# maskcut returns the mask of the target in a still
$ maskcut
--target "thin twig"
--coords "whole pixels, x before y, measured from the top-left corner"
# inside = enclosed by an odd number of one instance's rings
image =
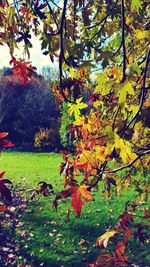
[[[91,189],[97,185],[100,180],[101,180],[103,175],[105,171],[104,171],[106,166],[108,162],[109,161],[106,161],[102,164],[101,168],[98,170],[98,174],[94,177],[97,178],[96,182],[95,183],[90,185],[89,188]]]
[[[53,18],[55,23],[57,26],[58,29],[58,24],[56,18],[56,16],[51,7],[48,1],[49,0],[46,0],[46,3]]]
[[[90,29],[98,26],[107,20],[107,19],[111,12],[115,7],[118,1],[116,1],[116,2],[112,8],[110,9],[111,0],[110,2],[107,9],[108,11],[106,15],[101,21],[94,24],[95,25],[87,26],[86,29]]]
[[[132,167],[134,163],[140,159],[142,157],[148,154],[150,154],[150,150],[148,150],[144,152],[143,153],[138,155],[132,162],[125,165],[116,169],[112,170],[107,170],[103,172],[104,174],[109,173],[115,173],[124,169]]]
[[[117,111],[116,111],[112,125],[112,129],[114,132],[115,127],[115,123],[119,112],[120,111],[120,107],[118,107]]]

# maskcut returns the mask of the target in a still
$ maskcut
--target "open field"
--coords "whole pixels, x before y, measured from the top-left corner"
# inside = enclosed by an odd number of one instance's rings
[[[21,249],[19,253],[21,255],[19,258],[18,263],[24,261],[30,266],[37,267],[41,266],[50,267],[68,267],[72,266],[77,267],[84,266],[96,259],[97,255],[103,250],[97,249],[93,246],[97,237],[103,234],[109,227],[113,227],[118,220],[118,216],[123,212],[126,201],[131,200],[138,194],[131,190],[123,192],[120,198],[114,197],[110,200],[103,197],[102,190],[102,185],[100,185],[99,192],[92,192],[95,200],[93,203],[86,203],[83,208],[83,211],[80,218],[75,218],[74,212],[72,211],[69,222],[65,221],[67,209],[70,203],[69,200],[65,200],[61,201],[57,211],[54,210],[52,206],[52,202],[55,196],[50,196],[46,198],[39,196],[35,198],[33,202],[29,202],[29,206],[25,213],[19,216],[22,223],[21,231],[27,233],[28,238],[24,238],[24,235],[21,236],[19,232],[14,233],[20,241],[20,245]],[[63,187],[63,182],[59,175],[59,165],[61,161],[61,155],[57,154],[41,153],[4,152],[3,152],[1,156],[1,171],[6,170],[6,177],[11,179],[14,185],[15,190],[21,189],[21,195],[26,196],[29,200],[31,194],[30,189],[34,189],[37,188],[37,182],[44,181],[50,183],[53,185],[55,192],[59,192]],[[135,263],[141,261],[141,266],[149,266],[148,261],[148,249],[146,245],[140,247],[137,242],[132,240],[129,248],[130,260]],[[82,239],[88,241],[82,244]],[[136,254],[136,258],[131,256]]]

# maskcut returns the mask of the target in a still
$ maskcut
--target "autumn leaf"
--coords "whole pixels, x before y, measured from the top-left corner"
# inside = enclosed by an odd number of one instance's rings
[[[97,260],[93,263],[88,265],[88,267],[117,267],[115,259],[116,259],[115,256],[114,256],[110,254],[105,254],[107,253],[103,254],[99,256],[98,256]]]
[[[2,139],[8,135],[8,133],[6,132],[1,132],[0,135],[0,147],[10,147],[14,146],[14,144],[4,139]]]
[[[132,0],[131,3],[131,11],[135,11],[139,14],[140,9],[142,9],[141,0]]]
[[[134,90],[131,83],[129,81],[125,81],[127,82],[124,82],[123,86],[121,85],[119,86],[118,95],[119,97],[118,102],[121,104],[125,103],[126,101],[127,94],[132,95],[134,95]]]
[[[115,250],[116,248],[115,253],[117,257],[119,257],[123,255],[125,251],[126,245],[125,247],[125,243],[123,241],[119,241],[115,246]]]
[[[14,59],[10,62],[13,63],[13,67],[11,69],[13,72],[14,76],[17,76],[21,78],[24,84],[25,84],[29,81],[31,77],[35,72],[36,68],[31,65],[31,62],[27,61],[27,62],[24,60],[19,60],[21,61]]]
[[[7,209],[6,205],[0,205],[0,212],[5,212]]]
[[[86,202],[93,201],[93,198],[91,194],[88,190],[89,186],[85,185],[79,185],[81,186],[75,185],[70,187],[65,190],[64,190],[59,194],[60,198],[67,198],[71,196],[72,198],[72,206],[74,209],[78,217],[80,216],[83,204],[84,204],[84,200]]]
[[[81,110],[87,107],[87,104],[83,103],[82,101],[82,97],[78,99],[77,99],[75,104],[69,103],[68,106],[69,107],[68,112],[70,116],[74,115],[76,121],[77,119],[77,121],[80,120],[80,114],[81,116],[80,110]]]
[[[106,249],[109,239],[118,233],[118,231],[116,230],[111,230],[113,231],[108,231],[106,232],[96,240],[96,247],[99,247],[104,246]]]

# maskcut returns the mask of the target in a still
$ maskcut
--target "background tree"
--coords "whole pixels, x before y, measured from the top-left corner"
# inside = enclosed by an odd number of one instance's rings
[[[49,86],[45,80],[41,77],[34,77],[31,82],[25,85],[20,81],[20,79],[11,75],[6,75],[7,73],[4,74],[0,82],[1,89],[0,92],[0,98],[1,104],[0,108],[1,112],[1,129],[4,129],[10,133],[11,138],[16,145],[20,145],[27,149],[33,149],[34,140],[35,134],[39,131],[40,127],[47,128],[53,128],[58,132],[57,128],[59,127],[59,112],[56,106],[55,98]],[[59,148],[59,139],[57,136],[57,145]],[[26,147],[28,143],[28,148]]]

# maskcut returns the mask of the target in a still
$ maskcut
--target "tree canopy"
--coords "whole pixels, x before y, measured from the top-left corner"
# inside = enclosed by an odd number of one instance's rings
[[[64,151],[61,173],[65,178],[65,189],[56,196],[53,206],[57,207],[58,199],[72,197],[72,206],[79,217],[84,202],[93,200],[90,190],[97,185],[100,180],[106,181],[110,177],[115,180],[118,188],[126,184],[126,182],[137,177],[138,184],[144,176],[140,193],[145,201],[148,193],[148,177],[150,157],[149,130],[149,123],[148,116],[150,108],[150,101],[148,69],[149,59],[149,2],[144,0],[101,0],[66,0],[57,2],[49,0],[41,1],[0,1],[0,45],[8,44],[10,50],[12,70],[15,76],[19,76],[25,84],[30,80],[35,69],[29,59],[20,59],[16,57],[17,49],[21,43],[26,57],[30,58],[30,49],[32,45],[32,35],[39,37],[44,56],[49,56],[51,65],[56,60],[59,65],[59,83],[53,84],[53,89],[60,105],[63,105],[70,118],[67,126],[68,142],[74,143],[74,151]],[[88,100],[84,101],[83,94],[86,90],[89,94]],[[105,237],[106,241],[117,232],[119,227],[114,232]],[[127,221],[132,219],[126,217]],[[97,242],[103,243],[101,239]]]

